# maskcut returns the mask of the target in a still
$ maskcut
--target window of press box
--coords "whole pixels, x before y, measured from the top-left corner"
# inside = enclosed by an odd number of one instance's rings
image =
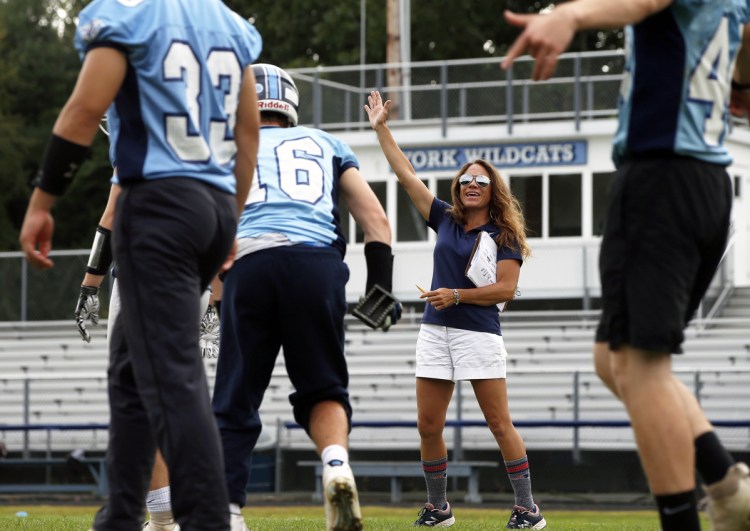
[[[532,176],[510,176],[510,187],[512,193],[520,203],[526,223],[526,233],[527,237],[542,237],[542,175],[534,175]]]
[[[593,174],[592,192],[593,196],[592,201],[593,208],[592,225],[592,233],[595,237],[603,235],[608,203],[609,192],[614,176],[613,172]]]
[[[386,182],[382,181],[375,182],[369,182],[369,184],[372,189],[377,197],[383,208],[387,213],[386,204],[387,204],[386,197]],[[357,243],[364,243],[364,233],[362,229],[358,226],[356,226],[355,241]]]
[[[436,196],[440,199],[452,205],[451,186],[453,179],[451,176],[451,178],[439,179],[437,181],[437,185]]]
[[[549,237],[582,236],[582,174],[550,174],[549,179]]]
[[[423,241],[427,240],[427,227],[425,219],[422,217],[414,205],[408,194],[403,187],[399,185],[397,189],[396,197],[397,201],[397,218],[396,237],[397,241]]]

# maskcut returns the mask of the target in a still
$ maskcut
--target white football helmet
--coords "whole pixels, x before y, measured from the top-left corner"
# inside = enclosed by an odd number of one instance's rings
[[[252,66],[256,82],[256,89],[258,100],[258,108],[260,112],[268,111],[281,113],[289,118],[291,127],[297,125],[298,121],[299,95],[296,85],[290,75],[282,69],[274,65],[258,63]]]

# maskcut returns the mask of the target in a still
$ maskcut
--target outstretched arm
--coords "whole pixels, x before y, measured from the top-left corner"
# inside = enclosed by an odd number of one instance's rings
[[[672,0],[577,0],[556,5],[553,11],[543,14],[520,14],[505,10],[504,17],[509,24],[522,28],[523,31],[510,48],[502,64],[503,69],[508,69],[516,58],[527,53],[536,59],[532,76],[534,80],[548,79],[554,73],[559,55],[566,50],[576,32],[580,30],[599,28],[603,29],[620,27],[638,22],[650,15],[659,12],[671,4]]]
[[[364,106],[369,118],[372,127],[375,131],[382,150],[394,172],[420,214],[425,220],[429,219],[429,215],[434,196],[427,186],[418,178],[412,165],[397,144],[386,124],[388,109],[391,103],[390,99],[384,103],[379,91],[373,91],[368,97],[368,105]]]

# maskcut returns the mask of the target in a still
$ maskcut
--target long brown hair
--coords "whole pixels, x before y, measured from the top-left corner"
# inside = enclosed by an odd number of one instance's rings
[[[499,230],[495,240],[499,246],[507,246],[517,249],[524,258],[530,256],[531,250],[526,241],[526,229],[524,219],[520,205],[507,186],[494,166],[484,159],[478,159],[473,161],[465,163],[453,179],[451,186],[451,194],[453,206],[448,211],[456,222],[463,225],[466,218],[466,211],[461,199],[459,177],[466,173],[469,167],[474,164],[482,166],[486,171],[491,183],[491,198],[489,206],[490,222],[497,226]]]

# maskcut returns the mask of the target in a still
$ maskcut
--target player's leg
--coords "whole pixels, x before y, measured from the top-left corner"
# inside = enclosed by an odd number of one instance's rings
[[[315,443],[323,464],[323,489],[327,528],[335,530],[357,530],[362,528],[362,519],[355,480],[348,462],[348,434],[350,429],[351,409],[348,397],[349,376],[344,353],[344,318],[346,310],[345,285],[349,276],[348,268],[336,249],[301,246],[276,249],[279,306],[284,315],[288,316],[281,325],[286,368],[295,390],[290,400],[294,408],[295,420],[303,427]]]
[[[120,303],[119,284],[115,278],[112,284],[112,290],[110,295],[107,325],[107,348],[109,353],[110,345],[110,339],[112,335],[115,322],[120,312]]]
[[[618,392],[630,416],[640,455],[652,492],[656,495],[690,491],[695,488],[693,434],[690,417],[685,410],[681,391],[675,383],[671,370],[670,354],[645,351],[625,346],[612,353],[614,374]]]
[[[174,521],[171,509],[168,474],[167,467],[160,453],[157,449],[146,500],[146,508],[150,515],[148,525],[144,527],[144,531],[178,531],[179,527]],[[109,349],[109,338],[111,337],[115,322],[120,312],[120,304],[119,285],[115,277],[110,297],[107,330],[107,341]]]
[[[149,521],[143,526],[143,531],[179,531],[180,527],[174,519],[171,503],[171,493],[169,485],[169,478],[168,469],[161,452],[157,450],[151,474],[151,478],[148,492],[146,496],[146,509],[149,515]],[[209,293],[207,289],[202,296],[200,308],[204,309],[208,306]]]
[[[277,300],[272,279],[274,275],[273,266],[267,266],[266,255],[269,251],[258,251],[239,258],[224,278],[222,304],[220,346],[212,406],[219,429],[224,459],[224,470],[230,506],[232,530],[245,530],[245,523],[240,510],[245,505],[251,455],[262,429],[258,409],[268,386],[280,346],[278,320],[284,318],[276,312]]]
[[[714,531],[727,531],[735,529],[750,529],[750,469],[743,463],[736,463],[724,447],[712,427],[705,418],[702,410],[695,397],[685,386],[681,385],[683,400],[688,408],[695,412],[692,417],[704,420],[694,431],[694,439],[696,455],[696,466],[704,482],[708,498],[708,513]],[[708,173],[700,183],[705,189],[697,190],[697,195],[709,200],[700,214],[704,219],[696,220],[704,231],[698,238],[700,247],[700,262],[690,294],[690,299],[684,317],[685,324],[692,318],[708,288],[724,255],[729,232],[732,197],[731,181],[722,169],[708,167]]]
[[[677,157],[653,158],[626,162],[619,169],[613,184],[600,256],[603,313],[597,335],[597,343],[607,343],[611,352],[606,355],[600,346],[595,352],[598,372],[624,403],[630,417],[642,464],[658,506],[663,530],[699,530],[699,523],[694,488],[694,435],[691,428],[694,422],[682,399],[682,392],[672,376],[670,352],[679,352],[684,336],[684,318],[689,290],[695,276],[700,258],[693,233],[705,200],[689,190],[700,181],[693,162]]]
[[[138,529],[142,524],[144,516],[144,500],[147,489],[156,446],[145,408],[138,391],[123,328],[123,315],[112,319],[108,341],[109,345],[108,392],[110,415],[107,455],[108,499],[106,505],[99,510],[94,518],[93,529],[101,531],[109,529]]]
[[[602,383],[619,399],[620,398],[617,390],[612,371],[610,351],[608,343],[604,341],[597,341],[594,345],[593,354],[595,370]]]
[[[171,502],[168,470],[160,451],[157,450],[155,459],[151,474],[151,478],[148,492],[146,496],[146,508],[149,514],[149,521],[143,526],[143,531],[179,531],[179,525],[175,522],[172,511]]]
[[[114,344],[113,341],[115,325],[120,314],[121,305],[120,301],[119,284],[115,277],[112,286],[112,290],[110,296],[107,326],[107,348],[109,353]],[[105,530],[112,520],[112,516],[128,510],[126,507],[118,507],[120,500],[111,500],[115,503],[110,503],[107,507],[98,513],[94,525]],[[118,471],[114,470],[109,470],[107,476],[115,478],[121,478],[122,474]],[[137,519],[143,508],[137,510],[133,516]],[[108,454],[116,448],[108,449]],[[110,433],[114,427],[111,422]],[[121,343],[121,350],[126,347]],[[122,333],[119,340],[122,342]],[[153,467],[157,467],[156,462]],[[113,359],[112,354],[110,359]]]
[[[125,187],[118,204],[114,243],[119,276],[123,321],[127,323],[127,337],[140,394],[149,411],[149,418],[170,471],[171,494],[175,517],[183,528],[228,526],[227,500],[218,434],[210,404],[203,365],[198,348],[198,324],[201,316],[200,295],[224,259],[233,239],[236,222],[235,207],[230,196],[194,180],[174,178]]]

